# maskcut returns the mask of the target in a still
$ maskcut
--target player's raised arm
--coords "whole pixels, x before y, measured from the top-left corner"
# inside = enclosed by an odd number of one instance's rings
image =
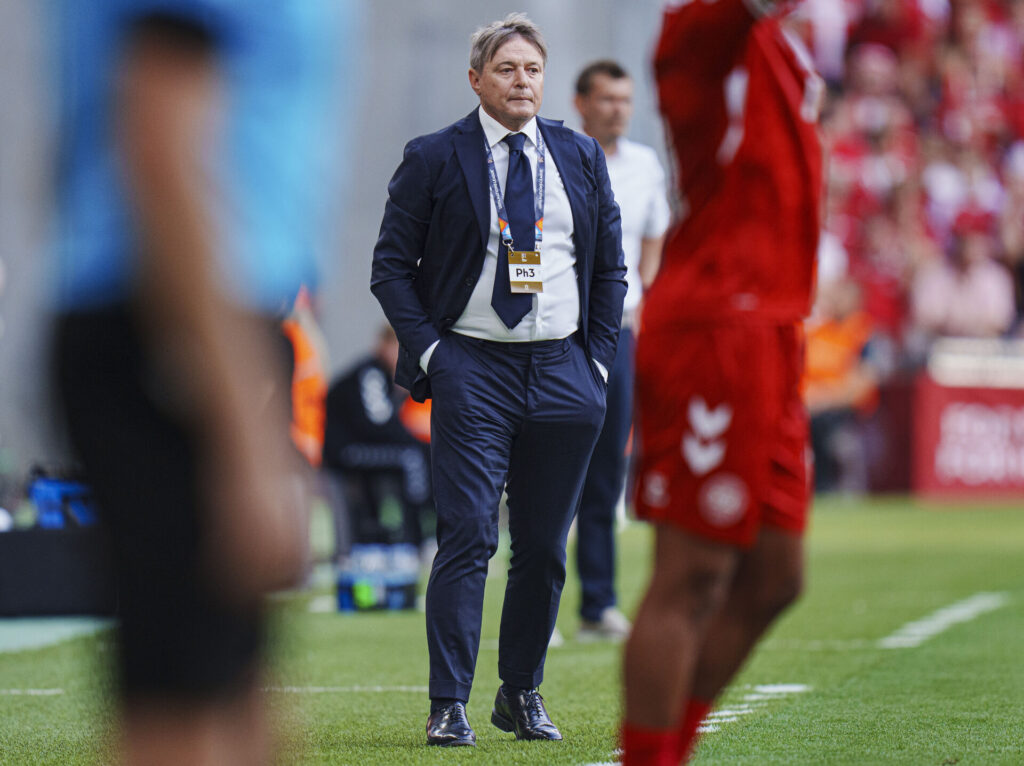
[[[141,238],[139,278],[141,316],[152,348],[164,356],[160,364],[177,371],[175,380],[185,395],[189,416],[202,425],[207,499],[215,512],[210,525],[220,586],[240,599],[256,599],[268,588],[290,583],[302,571],[302,546],[292,508],[278,501],[287,451],[285,414],[266,407],[275,379],[277,357],[257,321],[230,303],[218,282],[216,260],[217,241],[209,174],[205,169],[202,148],[210,144],[220,105],[220,69],[215,44],[198,30],[145,19],[128,39],[119,73],[117,112],[118,145]]]
[[[661,73],[666,67],[688,71],[695,81],[720,79],[731,67],[733,59],[741,51],[756,19],[774,12],[782,4],[767,0],[684,0],[666,3],[661,36],[654,60],[655,71]]]

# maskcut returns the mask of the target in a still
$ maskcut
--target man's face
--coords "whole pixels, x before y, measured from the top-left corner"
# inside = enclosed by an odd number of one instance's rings
[[[613,78],[602,72],[592,76],[590,91],[585,95],[578,95],[575,101],[576,107],[582,118],[584,131],[603,144],[620,138],[627,132],[633,109],[633,83],[629,77]]]
[[[507,128],[518,131],[539,111],[543,96],[544,63],[540,51],[522,37],[517,36],[510,39],[498,49],[492,59],[484,65],[482,73],[469,69],[470,84],[486,112]]]

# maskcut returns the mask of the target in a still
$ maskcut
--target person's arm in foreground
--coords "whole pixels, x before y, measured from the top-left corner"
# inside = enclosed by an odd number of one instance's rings
[[[148,346],[170,370],[182,404],[200,432],[204,501],[211,514],[209,532],[211,575],[229,596],[247,602],[257,598],[268,589],[288,583],[301,573],[304,529],[284,496],[284,467],[289,456],[287,412],[266,408],[275,381],[277,353],[254,320],[229,303],[218,287],[215,262],[216,242],[211,200],[212,180],[204,174],[202,151],[216,125],[219,82],[216,54],[200,40],[191,45],[142,25],[125,50],[118,85],[117,137],[143,242],[138,304]]]

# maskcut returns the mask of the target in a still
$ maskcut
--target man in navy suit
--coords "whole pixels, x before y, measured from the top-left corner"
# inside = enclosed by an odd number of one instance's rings
[[[372,288],[402,343],[396,378],[418,401],[432,396],[432,464],[437,520],[438,549],[427,590],[426,617],[430,660],[428,745],[474,745],[476,737],[465,715],[477,657],[487,568],[498,542],[498,505],[507,488],[512,551],[501,623],[498,666],[501,681],[490,720],[519,739],[561,740],[537,691],[565,577],[565,546],[591,453],[604,418],[607,372],[614,360],[626,287],[619,218],[601,148],[596,141],[536,115],[542,102],[546,47],[538,28],[520,13],[478,30],[472,40],[469,79],[481,107],[445,129],[410,141],[391,183],[372,268]]]

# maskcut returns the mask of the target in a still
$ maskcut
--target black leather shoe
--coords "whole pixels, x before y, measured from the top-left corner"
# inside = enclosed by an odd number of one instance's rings
[[[428,745],[449,746],[475,746],[476,740],[475,733],[468,722],[464,702],[458,701],[442,707],[429,716],[426,728]]]
[[[497,693],[491,718],[492,723],[501,730],[515,733],[517,740],[562,740],[562,734],[552,722],[545,708],[542,697],[537,689],[522,690],[507,695],[501,686]]]

